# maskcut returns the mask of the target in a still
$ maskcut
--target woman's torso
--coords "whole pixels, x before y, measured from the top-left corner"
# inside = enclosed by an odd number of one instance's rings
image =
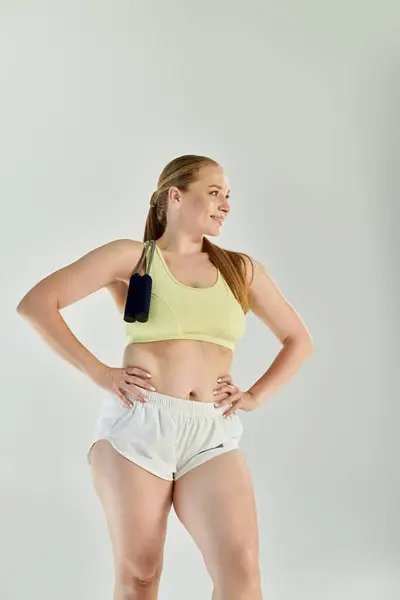
[[[157,392],[185,399],[210,402],[214,399],[213,390],[218,385],[217,378],[230,373],[233,351],[212,343],[194,340],[164,340],[137,344],[128,344],[125,349],[123,360],[123,367],[135,366],[149,371],[152,376],[148,381],[154,386]]]
[[[233,353],[231,349],[218,344],[200,340],[182,339],[166,340],[135,343],[128,343],[125,349],[122,367],[135,366],[149,371],[153,377],[149,380],[158,392],[184,399],[209,402],[214,400],[213,390],[218,385],[217,378],[229,374],[233,359]],[[162,254],[170,272],[175,279],[183,285],[198,288],[210,288],[215,283],[217,275],[217,269],[209,260],[207,253],[203,253],[192,256],[172,253],[163,249]],[[121,309],[125,304],[129,278],[125,279],[124,296],[120,298],[118,303]],[[136,263],[138,263],[141,253],[141,249],[138,254]],[[147,324],[139,324],[144,328]],[[140,273],[145,273],[143,268]]]

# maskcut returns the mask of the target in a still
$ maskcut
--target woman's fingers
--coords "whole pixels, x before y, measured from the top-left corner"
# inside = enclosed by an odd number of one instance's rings
[[[149,382],[142,379],[138,377],[133,376],[129,376],[126,380],[126,383],[134,385],[138,385],[152,391],[155,391],[155,387]]]
[[[225,393],[228,394],[230,394],[234,392],[236,387],[230,384],[222,384],[213,389],[216,391],[215,397]]]
[[[128,375],[137,375],[140,377],[147,379],[151,377],[151,375],[149,372],[138,367],[128,367],[124,369]]]
[[[133,404],[132,403],[131,401],[124,396],[124,394],[120,393],[118,393],[118,396],[119,398],[122,402],[124,404],[129,408],[131,408]]]
[[[116,386],[114,390],[114,392],[121,402],[130,408],[132,405],[131,401],[127,398],[126,397],[123,392],[122,389]]]
[[[123,387],[122,389],[126,391],[129,395],[133,396],[143,402],[147,402],[146,398],[137,388],[133,386],[128,386],[130,387]],[[127,402],[130,402],[129,406],[132,406],[132,402],[128,399],[130,398],[126,398],[124,399],[129,401]]]

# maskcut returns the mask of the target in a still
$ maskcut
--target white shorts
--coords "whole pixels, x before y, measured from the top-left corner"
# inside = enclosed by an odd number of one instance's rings
[[[148,390],[139,386],[148,403],[142,402],[132,394],[124,393],[133,403],[132,408],[128,407],[113,393],[108,393],[101,407],[92,442],[87,455],[87,459],[90,465],[90,452],[95,442],[101,439],[107,439],[120,454],[150,472],[166,480],[175,480],[184,474],[215,456],[237,448],[243,431],[242,423],[237,413],[232,413],[225,418],[222,415],[231,405],[215,407],[213,402],[192,401]]]

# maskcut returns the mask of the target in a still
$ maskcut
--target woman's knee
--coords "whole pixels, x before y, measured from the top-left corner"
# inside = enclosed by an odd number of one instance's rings
[[[259,585],[260,581],[260,572],[258,552],[254,547],[246,547],[246,543],[237,547],[233,546],[222,554],[220,558],[219,563],[216,570],[218,574],[217,579],[224,581],[228,580],[232,581],[234,580],[236,584],[244,589],[250,589]]]
[[[163,556],[161,552],[148,551],[142,550],[134,556],[123,553],[116,553],[115,558],[115,574],[117,583],[124,586],[128,589],[134,587],[151,585],[160,581],[163,565]]]
[[[114,598],[117,600],[138,600],[144,598],[148,598],[150,593],[152,598],[158,596],[160,577],[156,578],[154,577],[145,579],[134,577],[129,577],[127,573],[126,576],[121,576],[116,578],[114,588]]]

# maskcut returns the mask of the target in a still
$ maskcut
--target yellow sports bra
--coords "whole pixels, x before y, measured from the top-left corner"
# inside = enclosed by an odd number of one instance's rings
[[[177,339],[190,339],[210,342],[221,345],[233,350],[237,342],[244,334],[246,326],[246,316],[240,304],[236,299],[227,283],[219,270],[216,282],[211,286],[204,288],[197,288],[184,285],[176,280],[170,271],[160,250],[156,243],[152,262],[148,271],[152,279],[152,287],[149,314],[147,322],[124,322],[126,343],[136,343]],[[145,264],[147,269],[148,262],[146,253]]]

